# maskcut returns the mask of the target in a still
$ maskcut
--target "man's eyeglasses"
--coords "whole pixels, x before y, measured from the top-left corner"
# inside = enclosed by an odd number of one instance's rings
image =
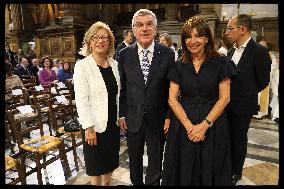
[[[91,37],[92,41],[97,42],[99,41],[100,38],[103,42],[105,42],[109,40],[107,36],[97,36],[95,35]]]
[[[146,28],[153,28],[154,27],[154,23],[152,22],[148,22],[144,24],[139,22],[136,22],[134,25],[134,27],[139,28],[139,29],[144,27],[142,26],[146,26]]]
[[[236,27],[228,27],[224,30],[227,32],[230,32],[234,29],[238,28],[242,28],[242,26],[238,26]]]

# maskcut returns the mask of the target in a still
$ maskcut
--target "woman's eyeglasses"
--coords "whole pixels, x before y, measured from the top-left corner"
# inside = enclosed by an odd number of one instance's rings
[[[101,39],[104,43],[105,42],[109,40],[107,36],[97,36],[95,35],[91,37],[92,41],[97,42]]]

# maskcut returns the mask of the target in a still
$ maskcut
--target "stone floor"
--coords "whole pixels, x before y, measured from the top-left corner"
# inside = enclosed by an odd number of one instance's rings
[[[266,118],[259,120],[253,119],[248,133],[248,150],[243,170],[243,178],[236,185],[277,185],[279,177],[279,139],[278,124]],[[72,152],[68,152],[67,155],[70,167],[72,171],[72,177],[66,180],[64,176],[61,164],[59,160],[48,166],[47,166],[46,170],[42,171],[44,180],[44,184],[65,185],[63,184],[72,185],[89,185],[88,177],[85,173],[82,145],[77,148],[80,161],[79,160],[80,170],[76,172]],[[127,147],[125,138],[121,138],[120,153],[120,167],[115,170],[112,176],[111,185],[131,185],[129,176],[128,155]],[[36,172],[35,173],[27,177],[27,184],[37,184]],[[145,152],[144,159],[144,174],[147,164],[147,156]],[[5,174],[11,177],[17,177],[16,172],[11,174]],[[30,166],[34,166],[34,162],[25,162]],[[6,149],[6,154],[9,154],[9,150]],[[7,178],[5,182],[9,182]]]

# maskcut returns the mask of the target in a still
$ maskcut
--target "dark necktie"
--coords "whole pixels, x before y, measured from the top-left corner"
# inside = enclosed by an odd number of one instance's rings
[[[141,61],[140,63],[141,67],[144,77],[145,84],[146,84],[150,68],[150,65],[148,57],[149,50],[143,50],[142,53],[143,51],[143,56]]]

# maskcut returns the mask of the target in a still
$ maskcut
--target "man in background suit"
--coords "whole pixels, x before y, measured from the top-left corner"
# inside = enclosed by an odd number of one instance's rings
[[[18,60],[20,61],[20,65],[19,67],[15,69],[15,74],[19,76],[22,80],[23,76],[32,76],[32,72],[28,66],[29,66],[29,63],[27,59],[28,58],[22,57]]]
[[[228,40],[234,44],[232,49],[229,50],[227,56],[236,64],[240,71],[239,75],[231,82],[230,102],[228,107],[229,119],[231,127],[232,162],[232,184],[236,185],[236,182],[242,178],[242,170],[246,156],[248,139],[247,138],[247,134],[252,116],[258,112],[258,92],[262,91],[269,83],[270,75],[271,60],[267,49],[257,43],[251,38],[252,20],[250,16],[242,13],[241,15],[235,16],[230,19],[227,25],[226,33]]]
[[[115,53],[115,60],[118,60],[118,55],[120,50],[124,49],[126,47],[130,46],[133,40],[133,34],[132,30],[124,30],[123,35],[124,41],[118,45]]]
[[[155,15],[152,11],[145,9],[140,9],[134,15],[132,21],[132,26],[137,42],[130,46],[120,51],[118,64],[120,73],[121,85],[120,108],[119,112],[120,116],[119,123],[120,127],[123,131],[127,131],[127,141],[129,157],[130,171],[130,178],[133,185],[143,185],[143,163],[144,145],[146,141],[147,149],[148,163],[145,180],[145,185],[159,185],[160,183],[163,147],[164,143],[164,128],[166,131],[166,114],[168,110],[168,104],[169,82],[167,78],[169,67],[173,65],[175,61],[175,56],[173,51],[168,47],[161,45],[154,41],[157,27],[157,20]]]

